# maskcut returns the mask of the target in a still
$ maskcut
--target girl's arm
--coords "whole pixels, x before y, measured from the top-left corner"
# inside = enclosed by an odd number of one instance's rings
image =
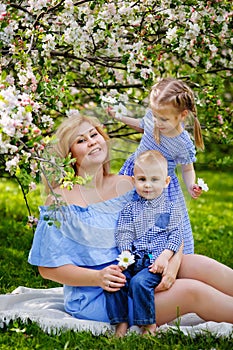
[[[38,266],[39,272],[43,278],[51,280],[59,283],[64,284],[71,286],[98,286],[104,289],[109,291],[109,284],[111,284],[111,291],[116,291],[125,285],[126,278],[122,273],[120,267],[117,265],[110,265],[101,270],[95,270],[81,267],[69,264],[58,267],[46,267]]]
[[[183,254],[183,243],[182,243],[180,248],[177,253],[173,255],[171,259],[169,261],[167,269],[166,274],[163,275],[160,284],[155,288],[155,292],[158,292],[169,289],[174,283],[176,279],[180,266]]]
[[[124,116],[118,117],[116,117],[116,115],[114,111],[110,108],[108,110],[108,114],[114,119],[120,121],[125,124],[137,131],[143,133],[144,130],[140,127],[140,120],[142,119],[133,118]]]
[[[189,193],[190,193],[191,197],[195,199],[199,197],[201,195],[202,191],[199,186],[195,183],[196,179],[195,171],[194,168],[193,163],[189,163],[191,164],[182,164],[181,169],[182,167],[182,174],[183,180]]]

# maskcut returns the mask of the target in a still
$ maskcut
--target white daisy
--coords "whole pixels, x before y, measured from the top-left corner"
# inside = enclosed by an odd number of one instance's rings
[[[134,255],[133,255],[128,251],[124,251],[118,256],[117,260],[119,261],[118,265],[126,269],[129,266],[135,262]]]
[[[198,179],[197,183],[200,188],[204,191],[207,192],[209,190],[208,186],[204,181],[203,179],[199,178]]]

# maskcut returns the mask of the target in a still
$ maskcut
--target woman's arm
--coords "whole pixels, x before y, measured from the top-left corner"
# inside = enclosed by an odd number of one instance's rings
[[[183,180],[185,184],[188,191],[192,197],[192,198],[196,199],[197,198],[201,195],[202,191],[199,186],[195,183],[196,179],[195,171],[194,168],[193,163],[189,163],[191,164],[184,164],[181,166],[182,170],[182,174]]]
[[[116,291],[125,285],[126,278],[122,273],[120,267],[117,265],[110,265],[105,268],[101,270],[97,270],[85,268],[77,266],[71,264],[67,264],[59,267],[53,267],[53,268],[38,266],[39,272],[42,277],[59,283],[68,285],[73,286],[98,286],[104,289],[109,290],[109,283],[111,286],[111,291]]]
[[[159,285],[156,287],[155,292],[158,292],[169,289],[174,283],[176,279],[180,266],[183,254],[183,244],[182,242],[181,246],[176,254],[174,254],[172,258],[169,261],[167,269],[166,274],[162,276],[162,279]]]

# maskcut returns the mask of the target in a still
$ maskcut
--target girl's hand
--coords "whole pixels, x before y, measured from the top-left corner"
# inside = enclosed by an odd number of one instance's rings
[[[99,282],[99,286],[105,290],[109,292],[115,292],[119,290],[124,286],[126,282],[126,278],[125,276],[118,265],[110,265],[99,271],[98,270],[99,278],[98,276]]]
[[[106,108],[106,111],[109,116],[114,119],[117,119],[115,118],[116,114],[112,107],[110,106]]]
[[[197,199],[202,193],[202,189],[196,184],[195,184],[191,186],[189,190],[189,192],[192,198]]]

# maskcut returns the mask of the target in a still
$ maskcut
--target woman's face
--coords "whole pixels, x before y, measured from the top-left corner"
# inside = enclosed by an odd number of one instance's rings
[[[80,125],[78,129],[76,141],[72,144],[71,149],[72,157],[77,159],[76,163],[80,172],[81,168],[82,170],[87,173],[92,169],[93,169],[98,165],[103,164],[107,160],[108,152],[108,147],[106,142],[102,135],[98,132],[94,126],[87,121],[83,121]]]

